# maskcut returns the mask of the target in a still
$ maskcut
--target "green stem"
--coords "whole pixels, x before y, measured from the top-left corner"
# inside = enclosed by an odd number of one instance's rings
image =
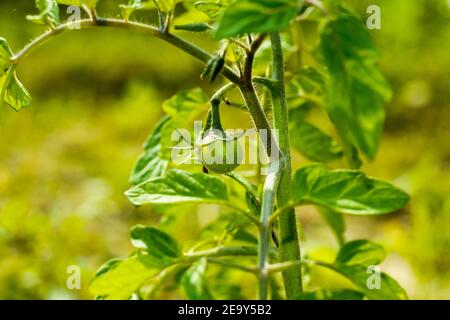
[[[227,93],[235,88],[236,88],[236,84],[232,82],[227,84],[220,89],[212,96],[210,100],[211,106],[212,124],[212,128],[218,130],[223,131],[223,128],[221,123],[220,114],[220,105],[224,97]]]
[[[137,31],[145,33],[163,40],[171,44],[206,64],[212,57],[212,55],[196,45],[168,32],[163,32],[159,29],[153,26],[141,23],[128,21],[120,19],[101,18],[97,18],[97,20],[85,19],[77,21],[74,21],[59,25],[55,28],[46,32],[31,42],[10,59],[12,63],[18,63],[35,49],[47,41],[58,35],[67,31],[76,30],[77,28],[84,29],[96,27],[111,27]],[[226,66],[222,70],[223,75],[229,79],[232,83],[240,83],[240,78],[230,67]]]
[[[185,256],[191,258],[211,257],[234,256],[256,256],[257,252],[255,247],[244,247],[246,246],[238,247],[224,247],[220,246],[215,248],[205,250],[186,253]]]
[[[243,97],[245,101],[255,127],[262,138],[264,139],[263,144],[269,157],[272,158],[274,154],[277,158],[280,154],[280,150],[272,131],[270,124],[257,95],[253,83],[253,64],[256,52],[261,45],[265,37],[265,33],[256,38],[251,45],[250,50],[247,54],[245,62],[243,78],[239,86]]]
[[[272,78],[274,82],[271,92],[273,103],[273,108],[274,126],[278,131],[278,142],[285,161],[286,167],[279,184],[277,195],[277,206],[280,208],[288,205],[290,198],[290,184],[292,168],[291,163],[288,123],[288,116],[286,99],[285,94],[284,67],[284,60],[280,37],[279,33],[275,32],[271,34],[273,58],[273,69]],[[295,209],[290,209],[280,215],[279,222],[279,233],[280,237],[279,254],[281,262],[297,260],[301,258],[295,213]],[[295,296],[303,291],[302,284],[301,266],[289,269],[283,272],[283,280],[287,297],[288,298]]]
[[[246,266],[234,263],[226,260],[222,260],[214,258],[207,258],[208,263],[218,264],[228,268],[232,268],[251,273],[256,275],[259,271],[255,268],[250,266]]]
[[[211,102],[215,101],[222,102],[226,94],[236,88],[236,84],[234,83],[228,83],[221,88],[212,96],[210,100]]]
[[[280,179],[280,173],[282,170],[280,163],[272,162],[271,167],[272,172],[266,177],[264,186],[260,222],[260,230],[259,239],[258,256],[259,282],[259,299],[266,300],[268,296],[268,287],[269,273],[268,264],[270,233],[270,218],[275,204],[276,192]]]
[[[276,211],[274,211],[270,218],[270,222],[271,224],[275,222],[275,220],[279,218],[281,215],[290,210],[292,210],[296,207],[292,204],[287,204],[286,206],[279,208],[278,207]]]
[[[223,132],[224,130],[221,123],[220,112],[220,100],[211,100],[211,113],[212,119],[211,128],[215,130],[218,130]]]

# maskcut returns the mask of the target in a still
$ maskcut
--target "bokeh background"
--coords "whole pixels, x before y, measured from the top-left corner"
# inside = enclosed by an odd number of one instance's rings
[[[105,261],[112,257],[126,256],[131,250],[128,233],[129,227],[136,223],[153,224],[162,219],[148,209],[134,209],[122,193],[129,188],[128,177],[146,137],[161,114],[161,103],[180,89],[200,86],[210,93],[213,87],[198,79],[203,67],[191,58],[162,42],[143,35],[117,30],[84,30],[64,34],[36,51],[23,62],[17,72],[35,100],[30,108],[17,114],[2,104],[0,131],[0,299],[92,299],[86,288],[96,269]],[[383,244],[390,253],[382,268],[396,278],[413,299],[450,299],[450,293],[450,44],[450,2],[446,0],[349,0],[364,18],[368,4],[379,4],[382,9],[382,29],[371,31],[382,55],[382,68],[394,88],[395,97],[387,107],[387,120],[379,156],[374,163],[364,165],[364,170],[372,175],[389,180],[407,190],[413,197],[407,209],[394,215],[380,218],[348,218],[347,239],[366,237]],[[15,51],[45,29],[25,20],[25,15],[35,12],[32,0],[0,0],[0,36],[6,37]],[[336,250],[336,243],[317,213],[305,209],[301,214],[304,247],[326,256]],[[79,265],[82,270],[82,290],[66,289],[67,269],[68,265]],[[98,11],[118,14],[117,4],[122,1],[104,0]],[[186,230],[175,230],[181,238]],[[304,160],[297,156],[297,167]]]

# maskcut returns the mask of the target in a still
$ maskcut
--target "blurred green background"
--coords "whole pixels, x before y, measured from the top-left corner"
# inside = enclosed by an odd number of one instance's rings
[[[151,224],[159,221],[159,216],[146,209],[135,209],[124,196],[130,171],[150,130],[161,115],[161,102],[182,88],[203,87],[209,95],[213,87],[198,79],[203,67],[191,58],[159,40],[121,30],[83,30],[64,34],[36,51],[23,62],[18,71],[22,80],[33,96],[32,107],[17,114],[2,104],[0,135],[0,299],[92,299],[86,289],[96,269],[110,257],[125,256],[130,252],[128,229],[135,223]],[[347,239],[367,237],[386,246],[390,255],[382,267],[406,288],[412,299],[450,299],[450,287],[450,85],[450,2],[443,0],[349,0],[364,18],[368,4],[379,4],[382,9],[382,29],[370,31],[382,53],[382,68],[393,86],[396,95],[387,108],[387,119],[384,136],[377,161],[362,168],[372,175],[392,181],[412,194],[412,200],[407,209],[394,215],[380,218],[348,218]],[[35,12],[32,0],[2,0],[0,4],[0,36],[6,37],[14,50],[18,49],[45,29],[25,20],[25,15]],[[302,210],[304,248],[325,255],[336,248],[335,241],[323,222],[312,210]],[[82,271],[81,290],[66,289],[67,269],[69,265],[79,265]],[[117,4],[122,1],[104,0],[98,11],[118,14]],[[186,230],[177,230],[182,238]]]

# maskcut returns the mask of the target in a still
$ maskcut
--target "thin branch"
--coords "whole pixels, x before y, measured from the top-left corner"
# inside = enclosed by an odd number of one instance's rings
[[[270,224],[273,224],[277,218],[278,218],[283,214],[288,211],[294,208],[295,207],[293,204],[289,204],[285,206],[277,209],[278,210],[274,211],[269,220]]]
[[[224,98],[226,94],[236,88],[238,86],[234,83],[228,83],[220,89],[212,96],[210,100],[211,102],[212,103],[216,101],[220,103]]]
[[[251,273],[256,275],[257,274],[259,273],[259,270],[255,268],[250,266],[246,266],[230,262],[230,261],[213,258],[207,258],[208,263],[211,263],[221,265],[225,267],[232,268]]]
[[[212,257],[235,256],[256,256],[257,253],[256,248],[243,246],[241,247],[227,247],[222,246],[200,251],[189,252],[185,254],[186,257],[191,258]]]
[[[256,53],[256,52],[260,47],[265,39],[267,35],[266,33],[262,33],[264,34],[260,34],[254,41],[252,41],[250,48],[250,52]]]
[[[250,51],[247,55],[244,66],[242,81],[240,86],[242,94],[256,128],[257,128],[260,133],[262,128],[265,132],[266,141],[264,141],[264,146],[269,157],[273,156],[278,157],[282,154],[281,153],[267,117],[262,107],[253,85],[253,65],[256,52],[261,45],[267,34],[260,34],[251,44]]]
[[[294,267],[298,267],[306,263],[305,261],[297,260],[293,261],[290,261],[273,264],[268,267],[269,273],[274,273],[287,270]]]
[[[54,29],[48,31],[43,34],[24,47],[24,48],[11,58],[12,64],[17,64],[35,49],[47,41],[64,32],[79,29],[84,29],[98,27],[110,27],[131,30],[145,33],[163,40],[171,44],[204,63],[208,63],[208,61],[212,59],[212,55],[203,49],[190,42],[170,33],[165,33],[153,26],[137,22],[126,21],[121,19],[97,18],[97,20],[85,19],[69,22],[59,25]],[[232,82],[238,84],[240,83],[240,78],[229,66],[225,66],[222,70],[223,75]]]

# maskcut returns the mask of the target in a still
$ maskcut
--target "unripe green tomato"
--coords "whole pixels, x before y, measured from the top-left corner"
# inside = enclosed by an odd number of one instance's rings
[[[202,146],[202,158],[203,164],[209,171],[220,174],[228,173],[234,170],[242,163],[243,153],[242,147],[241,147],[239,142],[225,133],[218,135]]]

